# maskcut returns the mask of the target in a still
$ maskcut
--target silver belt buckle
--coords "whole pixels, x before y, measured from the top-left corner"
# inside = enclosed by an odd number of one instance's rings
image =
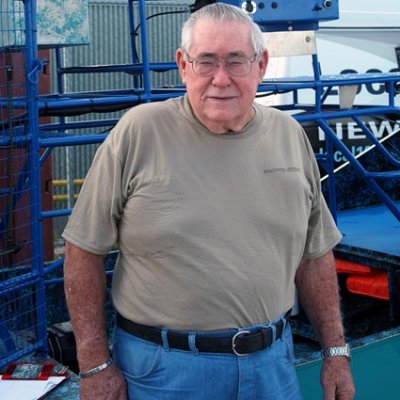
[[[238,331],[232,338],[232,349],[233,353],[237,355],[238,356],[244,356],[249,354],[247,353],[239,353],[236,349],[236,339],[240,336],[242,335],[251,333],[250,331],[246,330],[241,330],[243,331]]]

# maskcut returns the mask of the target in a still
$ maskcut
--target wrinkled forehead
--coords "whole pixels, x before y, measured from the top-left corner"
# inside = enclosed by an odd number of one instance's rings
[[[224,58],[232,58],[234,59],[238,58],[247,57],[247,55],[245,52],[241,51],[231,51],[224,55]],[[197,54],[197,58],[212,59],[218,59],[220,58],[219,55],[211,52],[201,52]]]
[[[215,54],[220,56],[224,56],[228,54],[248,54],[253,52],[254,50],[251,39],[251,30],[249,25],[243,22],[233,21],[219,21],[211,19],[199,19],[193,27],[191,41],[190,51],[194,50],[198,53],[204,53]]]

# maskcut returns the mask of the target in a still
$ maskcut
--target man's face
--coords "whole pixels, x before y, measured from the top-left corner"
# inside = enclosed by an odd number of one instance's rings
[[[252,64],[249,73],[243,76],[231,76],[220,63],[214,75],[209,77],[200,76],[194,73],[191,64],[186,60],[182,49],[177,49],[177,62],[181,75],[183,83],[186,84],[187,94],[195,115],[209,130],[216,134],[231,131],[237,131],[243,128],[251,119],[254,113],[252,104],[256,94],[257,87],[264,75],[268,59],[267,52],[263,53],[259,59]],[[196,58],[206,55],[215,57],[221,60],[228,56],[235,54],[241,54],[250,59],[254,59],[255,51],[251,45],[249,28],[243,23],[233,22],[217,23],[206,20],[199,20],[193,28],[192,43],[189,53],[190,58]]]

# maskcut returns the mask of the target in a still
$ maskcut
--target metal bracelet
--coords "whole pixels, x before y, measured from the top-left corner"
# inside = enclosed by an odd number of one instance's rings
[[[99,372],[104,370],[110,366],[113,362],[112,358],[109,358],[108,360],[100,365],[86,371],[82,372],[79,373],[79,377],[82,378],[87,378]]]
[[[350,346],[346,343],[344,346],[332,347],[325,348],[321,350],[321,355],[323,359],[331,357],[347,357],[349,360],[351,357],[351,353]]]

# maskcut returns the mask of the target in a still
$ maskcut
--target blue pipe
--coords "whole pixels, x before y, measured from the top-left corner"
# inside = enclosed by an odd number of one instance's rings
[[[358,117],[354,116],[353,119],[366,135],[369,139],[376,147],[379,152],[391,163],[396,167],[400,167],[400,161],[395,158],[376,138],[363,122]]]
[[[24,4],[25,8],[25,25],[26,33],[25,37],[26,43],[26,66],[27,76],[26,83],[27,89],[28,133],[32,135],[32,140],[29,150],[29,181],[31,185],[30,195],[31,197],[31,230],[32,272],[43,278],[43,245],[42,228],[40,216],[41,195],[39,159],[39,151],[40,149],[38,139],[39,126],[37,97],[38,99],[38,81],[37,77],[38,73],[37,67],[38,57],[37,34],[36,13],[37,7],[36,0],[26,0]],[[47,336],[46,327],[46,296],[44,278],[37,280],[36,287],[36,294],[35,299],[37,341],[41,344],[40,349],[44,354],[47,350],[46,341]]]
[[[42,211],[41,213],[41,217],[44,219],[48,218],[52,218],[66,216],[70,215],[72,211],[72,209],[68,208],[66,209],[62,209],[47,211]]]
[[[46,135],[47,131],[57,131],[72,130],[86,128],[109,127],[113,127],[118,121],[118,119],[114,119],[110,120],[100,120],[82,121],[76,122],[56,123],[48,124],[40,126],[40,130],[42,135]]]
[[[67,134],[63,135],[58,135],[58,137],[51,137],[39,139],[40,146],[45,147],[68,146],[75,145],[92,144],[99,143],[103,142],[107,135],[105,132],[104,134],[88,135],[78,135],[72,136]]]
[[[0,281],[0,297],[19,291],[38,283],[40,279],[36,273],[32,272],[28,272],[24,274],[10,279],[6,281]]]
[[[59,72],[63,74],[73,74],[94,73],[117,72],[137,73],[140,74],[144,73],[145,67],[143,63],[134,63],[130,64],[123,64],[103,65],[85,66],[79,67],[79,66],[59,68]],[[152,63],[148,62],[148,70],[160,72],[164,72],[177,69],[177,64],[172,62],[164,62]]]
[[[293,116],[296,120],[300,122],[313,121],[321,119],[325,119],[326,120],[344,118],[348,117],[351,118],[354,116],[379,115],[389,114],[391,113],[400,114],[400,107],[381,106],[379,107],[372,107],[366,108],[354,109],[335,111],[329,111],[312,114],[295,115]]]
[[[333,217],[335,222],[337,223],[337,208],[336,193],[336,189],[334,175],[334,162],[333,157],[327,156],[326,163],[327,167],[326,169],[329,177],[328,184],[328,195],[329,193],[328,202],[329,208]],[[326,153],[329,155],[333,155],[333,143],[330,136],[326,136]]]
[[[143,85],[145,96],[141,98],[147,102],[151,100],[151,93],[150,70],[150,65],[148,55],[149,55],[148,50],[147,27],[146,13],[145,4],[145,0],[139,0],[139,11],[141,26],[140,24],[141,40],[141,49],[143,69]]]
[[[58,269],[63,266],[64,262],[64,258],[60,258],[46,265],[44,269],[45,271],[45,275],[47,275],[57,269]],[[46,280],[46,284],[49,283],[49,280]]]

